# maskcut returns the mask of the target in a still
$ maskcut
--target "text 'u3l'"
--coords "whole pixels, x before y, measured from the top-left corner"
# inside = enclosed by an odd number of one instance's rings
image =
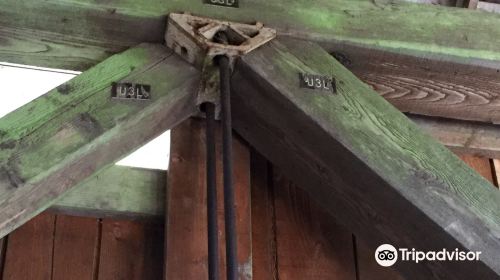
[[[299,76],[300,82],[300,86],[301,88],[305,88],[317,90],[329,91],[335,94],[337,91],[336,80],[332,77],[313,74],[300,73]]]
[[[119,99],[140,100],[147,100],[151,99],[151,86],[143,84],[123,83],[113,83],[112,88],[111,97],[114,99]]]

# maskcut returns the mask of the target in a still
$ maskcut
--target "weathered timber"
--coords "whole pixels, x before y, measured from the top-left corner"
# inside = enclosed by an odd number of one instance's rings
[[[363,81],[371,86],[392,104],[403,112],[429,116],[442,117],[454,119],[478,121],[489,123],[500,123],[500,98],[499,67],[495,64],[472,62],[468,65],[451,59],[441,58],[428,54],[423,54],[419,57],[409,55],[392,53],[343,44],[337,44],[330,47],[325,44],[325,48],[330,49],[333,56]]]
[[[165,264],[165,279],[208,279],[208,268],[207,264],[208,252],[207,240],[206,189],[205,135],[203,122],[196,119],[189,119],[172,130],[171,154],[169,168],[166,217]],[[236,210],[236,225],[238,253],[238,279],[245,280],[253,279],[252,274],[252,241],[250,191],[250,155],[248,147],[239,139],[234,136],[233,145],[235,202]],[[225,279],[225,249],[223,199],[222,178],[222,146],[220,126],[217,126],[217,179],[219,242],[219,279]]]
[[[82,183],[76,186],[65,194],[51,206],[50,210],[59,213],[81,216],[104,218],[146,219],[151,220],[161,219],[164,215],[166,172],[158,170],[151,170],[119,166],[112,166],[101,171]],[[500,158],[500,130],[498,126],[474,122],[463,121],[424,117],[412,115],[408,117],[428,134],[456,153],[462,155],[474,155],[486,158]]]
[[[149,219],[155,220],[164,217],[164,212],[166,176],[166,171],[141,169],[121,166],[111,166],[96,174],[84,182],[76,186],[65,194],[51,206],[50,210],[59,213],[81,216],[104,218]],[[498,126],[481,123],[424,117],[412,115],[408,117],[428,134],[455,152],[462,155],[474,155],[489,158],[500,158],[500,130]]]
[[[500,13],[500,5],[497,1],[497,3],[492,3],[485,1],[478,1],[477,6],[476,8],[479,10],[496,13]]]
[[[276,28],[279,35],[316,41],[331,52],[335,52],[341,61],[352,64],[349,68],[363,80],[373,86],[401,110],[418,114],[498,123],[500,119],[500,108],[497,101],[499,89],[500,49],[498,31],[476,27],[498,25],[500,18],[490,13],[430,5],[420,5],[403,1],[339,0],[323,0],[312,3],[296,0],[283,2],[259,0],[241,4],[239,9],[208,5],[196,0],[177,1],[167,0],[154,0],[145,5],[128,0],[100,3],[89,0],[60,0],[40,1],[32,0],[16,1],[10,0],[0,3],[0,60],[49,67],[84,70],[113,54],[142,42],[163,43],[167,13],[185,11],[204,16],[248,22],[258,20]],[[430,17],[439,19],[435,21],[423,20]]]
[[[166,171],[142,169],[115,165],[101,171],[64,194],[61,199],[57,201],[51,206],[50,210],[59,213],[81,216],[85,216],[102,218],[151,219],[160,219],[164,216],[165,190],[167,174]]]
[[[58,197],[71,187],[131,152],[162,132],[168,129],[189,116],[196,110],[194,103],[199,72],[163,46],[145,44],[112,57],[59,87],[0,119],[0,212],[0,238],[27,220],[48,207]],[[122,81],[152,85],[152,99],[147,101],[115,100],[110,98],[112,83]]]
[[[477,122],[473,122],[438,118],[432,118],[413,115],[408,117],[419,126],[424,131],[435,139],[455,152],[461,154],[467,154],[480,156],[488,158],[500,158],[500,126],[496,125]]]
[[[432,262],[420,263],[398,262],[396,268],[412,279],[498,279],[500,274],[498,259],[500,252],[500,193],[447,149],[422,132],[402,114],[313,43],[275,41],[244,57],[236,64],[232,82],[234,89],[233,101],[234,127],[253,146],[282,169],[284,173],[301,186],[322,206],[357,235],[375,246],[389,242],[398,247],[415,248],[422,250],[462,249],[482,252],[480,262]],[[333,76],[337,81],[338,93],[300,88],[299,76],[301,72]]]
[[[82,70],[103,60],[110,55],[142,42],[159,43],[163,41],[167,13],[184,11],[199,15],[223,19],[249,22],[260,21],[278,29],[278,34],[322,42],[346,42],[410,53],[418,52],[453,55],[467,60],[471,58],[490,60],[500,60],[500,30],[476,28],[480,26],[497,26],[500,20],[495,14],[433,5],[421,5],[404,1],[368,0],[353,1],[349,0],[320,0],[313,3],[301,0],[281,1],[259,0],[241,3],[238,9],[207,5],[198,0],[175,1],[171,0],[150,0],[147,4],[131,0],[108,1],[78,0],[5,0],[0,3],[0,60],[41,66]],[[425,20],[431,17],[438,20]]]

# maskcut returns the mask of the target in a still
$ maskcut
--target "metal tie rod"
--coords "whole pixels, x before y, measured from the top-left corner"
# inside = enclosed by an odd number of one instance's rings
[[[237,240],[234,196],[233,175],[232,148],[232,128],[231,115],[230,92],[230,69],[229,58],[226,56],[221,56],[216,58],[220,71],[221,111],[222,115],[223,160],[223,173],[224,195],[224,207],[226,246],[226,272],[227,280],[236,280],[238,275],[237,260]]]

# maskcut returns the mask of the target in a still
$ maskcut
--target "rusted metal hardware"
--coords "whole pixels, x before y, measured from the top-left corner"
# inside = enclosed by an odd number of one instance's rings
[[[197,102],[197,106],[207,102],[216,104],[216,118],[220,120],[219,75],[218,67],[214,63],[214,57],[223,55],[229,58],[231,67],[238,56],[244,55],[263,45],[276,37],[276,31],[270,28],[264,27],[262,23],[246,24],[212,19],[195,16],[188,14],[179,14],[173,13],[169,15],[167,29],[165,37],[167,46],[174,50],[177,54],[202,71],[202,77]],[[222,42],[218,36],[223,33],[228,41]]]

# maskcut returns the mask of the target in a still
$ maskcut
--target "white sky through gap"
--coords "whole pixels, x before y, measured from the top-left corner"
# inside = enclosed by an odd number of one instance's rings
[[[76,76],[80,72],[52,69],[43,68],[0,62],[0,84],[2,84],[2,93],[4,96],[0,105],[0,118],[65,82]],[[152,169],[167,170],[168,168],[170,145],[170,131],[167,131],[158,137],[120,161],[116,164],[127,166]]]

